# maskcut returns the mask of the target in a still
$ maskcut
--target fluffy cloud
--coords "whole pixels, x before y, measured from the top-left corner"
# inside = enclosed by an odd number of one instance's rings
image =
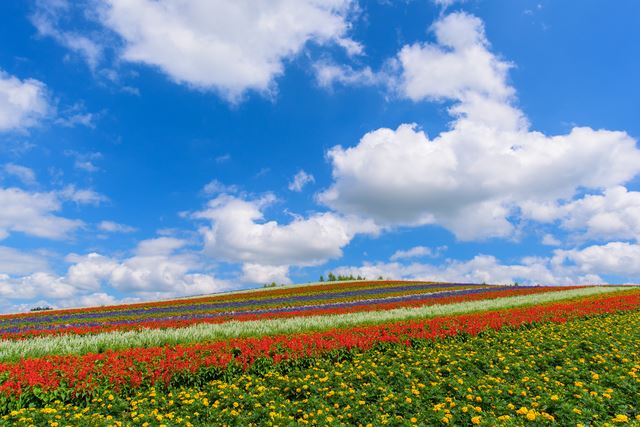
[[[540,221],[550,222],[558,221],[563,228],[573,233],[579,233],[580,239],[598,240],[602,241],[619,239],[640,241],[640,192],[634,191],[628,191],[624,186],[616,186],[605,190],[602,194],[592,194],[586,195],[580,199],[562,203],[531,204],[526,205],[525,214]]]
[[[61,209],[61,202],[56,193],[48,193],[28,192],[15,188],[0,188],[0,227],[0,239],[7,237],[10,232],[20,232],[34,236],[55,239],[61,239],[66,237],[73,231],[82,225],[81,221],[64,218],[53,214]]]
[[[56,306],[83,305],[97,303],[110,303],[116,300],[104,290],[109,288],[140,298],[154,298],[211,293],[227,288],[229,284],[208,274],[202,273],[207,268],[200,255],[184,249],[188,242],[179,239],[164,237],[140,241],[131,257],[119,259],[95,253],[80,255],[70,254],[66,260],[71,264],[64,276],[58,276],[52,273],[38,272],[15,277],[8,274],[0,274],[0,296],[13,300],[46,299],[52,301]]]
[[[50,111],[45,85],[41,82],[33,79],[29,79],[21,80],[0,70],[0,132],[11,130],[19,130],[33,126]]]
[[[285,61],[299,53],[308,42],[340,45],[350,53],[360,53],[361,46],[346,36],[349,27],[348,16],[353,6],[351,0],[280,0],[268,2],[237,1],[133,0],[110,0],[100,8],[100,18],[103,24],[119,35],[123,41],[121,59],[155,66],[174,80],[202,90],[215,90],[231,101],[237,101],[246,90],[265,92],[272,90],[274,78],[283,73]]]
[[[107,197],[92,190],[84,189],[79,189],[70,184],[61,190],[46,192],[31,192],[16,188],[0,188],[0,235],[0,239],[6,238],[10,232],[21,232],[33,236],[54,239],[65,239],[75,230],[83,226],[83,221],[68,219],[54,214],[62,210],[63,202],[73,202],[77,204],[88,204],[97,205],[107,200]],[[10,164],[5,166],[5,171],[18,177],[24,181],[30,182],[35,179],[35,175],[30,169]]]
[[[438,281],[464,283],[476,283],[507,284],[516,282],[524,284],[565,285],[604,283],[599,274],[607,274],[612,272],[597,268],[581,268],[561,266],[558,257],[548,258],[540,258],[530,257],[522,259],[519,263],[507,264],[502,263],[493,256],[480,254],[467,261],[459,260],[448,260],[441,264],[429,264],[416,262],[408,264],[393,262],[366,263],[360,266],[346,266],[335,269],[340,274],[347,274],[359,275],[370,278],[379,277],[388,277],[396,279]]]
[[[306,173],[304,170],[300,170],[293,178],[293,179],[288,185],[288,190],[296,192],[301,192],[305,185],[311,183],[315,183],[315,178],[310,174]]]
[[[242,279],[249,283],[270,283],[275,282],[279,284],[286,283],[284,284],[291,283],[288,274],[289,267],[285,265],[276,266],[270,265],[265,265],[249,263],[244,263],[242,267],[243,274]]]
[[[0,297],[8,299],[17,299],[24,300],[42,298],[62,300],[72,298],[76,295],[77,289],[73,286],[65,282],[62,278],[51,273],[37,272],[24,276],[14,277],[4,274],[0,274]]]
[[[405,96],[415,101],[426,99],[462,99],[470,93],[505,99],[513,95],[513,89],[505,82],[510,65],[501,60],[488,50],[489,45],[485,36],[483,23],[479,18],[463,13],[452,13],[435,22],[431,30],[435,33],[437,44],[421,43],[404,46],[397,55],[401,66],[401,75],[400,88]]]
[[[4,246],[0,246],[0,274],[14,275],[27,274],[37,271],[48,270],[48,263],[44,257],[33,253],[28,253]]]
[[[139,295],[153,295],[164,296],[209,293],[219,290],[224,286],[224,282],[218,280],[209,275],[193,272],[203,270],[205,266],[199,256],[189,251],[177,252],[188,243],[184,240],[167,237],[161,237],[142,241],[138,245],[132,256],[123,260],[118,260],[95,253],[82,256],[73,255],[67,258],[74,263],[68,270],[65,280],[78,289],[98,291],[104,283],[122,292],[132,292]]]
[[[606,274],[624,277],[631,277],[640,278],[640,244],[633,244],[625,242],[610,242],[603,245],[595,245],[589,246],[583,249],[565,250],[556,250],[553,259],[553,263],[558,266],[563,266],[567,269],[585,274]]]
[[[462,240],[512,236],[515,230],[514,222],[522,218],[540,220],[545,206],[554,214],[557,201],[573,198],[579,189],[587,188],[597,190],[624,184],[640,172],[640,153],[635,140],[625,133],[576,126],[566,135],[549,136],[530,130],[524,114],[514,106],[515,91],[507,84],[507,72],[510,66],[490,52],[482,23],[478,18],[462,13],[454,13],[440,19],[432,27],[437,42],[404,46],[398,55],[399,72],[397,87],[400,95],[416,101],[429,100],[453,100],[449,112],[454,118],[451,128],[431,139],[414,124],[402,124],[396,130],[384,128],[367,133],[356,146],[348,148],[336,146],[327,153],[333,168],[334,183],[319,195],[318,200],[342,213],[372,218],[381,226],[438,224],[447,228]]]
[[[365,263],[359,266],[343,266],[334,270],[339,274],[350,274],[373,278],[378,276],[409,280],[428,280],[452,282],[487,283],[510,283],[517,282],[525,284],[564,285],[606,283],[606,276],[615,279],[621,277],[636,278],[640,277],[640,244],[616,241],[605,244],[567,250],[555,249],[550,257],[525,257],[517,262],[509,264],[503,263],[494,256],[480,254],[469,260],[448,260],[438,264],[415,262],[407,263],[402,261],[405,257],[392,256],[388,262]]]
[[[340,257],[342,253],[342,247],[346,246],[357,233],[369,233],[377,231],[370,222],[363,222],[329,213],[318,213],[305,218],[296,218],[288,224],[280,224],[275,221],[264,221],[262,209],[274,201],[273,197],[269,196],[256,200],[245,200],[227,195],[220,195],[209,202],[206,209],[193,215],[195,218],[211,220],[211,226],[200,228],[204,241],[204,252],[212,258],[248,264],[244,269],[245,277],[250,278],[278,277],[282,281],[286,281],[281,269],[276,269],[274,273],[266,274],[264,269],[260,270],[257,266],[283,267],[292,265],[303,266],[317,265],[329,259]]]
[[[489,283],[494,284],[511,283],[567,285],[582,282],[600,282],[601,278],[594,276],[575,277],[571,275],[564,276],[553,271],[545,260],[530,259],[518,264],[502,264],[495,257],[487,255],[478,255],[467,261],[450,261],[437,265],[421,263],[406,264],[395,262],[366,263],[358,267],[341,267],[336,270],[339,274],[347,274],[359,275],[370,278],[382,276],[396,279],[440,281],[464,283]]]

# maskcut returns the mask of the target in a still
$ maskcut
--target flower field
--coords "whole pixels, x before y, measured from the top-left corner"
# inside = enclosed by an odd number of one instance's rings
[[[552,291],[554,288],[517,288],[455,284],[380,282],[356,282],[337,285],[324,285],[272,290],[261,290],[250,293],[231,294],[212,297],[130,305],[75,310],[51,311],[12,316],[1,316],[0,337],[4,339],[17,339],[36,335],[83,334],[108,330],[129,330],[133,329],[177,327],[200,323],[219,323],[231,320],[250,320],[254,319],[363,311],[440,303],[447,298],[453,301],[481,299],[511,295],[520,295]]]
[[[640,287],[510,287],[462,284],[388,282],[378,281],[285,287],[153,303],[0,316],[0,422],[9,425],[428,425],[611,425],[640,423]]]

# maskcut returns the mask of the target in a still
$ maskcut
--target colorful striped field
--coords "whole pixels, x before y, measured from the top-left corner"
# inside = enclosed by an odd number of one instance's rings
[[[528,287],[420,282],[375,281],[319,284],[265,289],[167,301],[94,308],[49,311],[0,316],[0,412],[2,422],[25,425],[56,422],[55,413],[71,415],[82,425],[115,425],[115,421],[132,425],[207,425],[222,416],[227,424],[237,424],[305,424],[295,415],[283,410],[274,415],[257,410],[269,402],[258,395],[241,397],[250,401],[220,404],[222,397],[209,389],[212,383],[233,385],[243,375],[253,376],[251,382],[260,382],[277,373],[288,372],[326,360],[341,360],[351,354],[376,354],[384,348],[419,348],[423,343],[469,337],[525,328],[534,329],[547,324],[571,325],[586,319],[617,319],[619,315],[640,311],[640,288],[627,286]],[[431,405],[439,405],[440,399],[453,399],[456,393],[439,391],[426,407],[410,412],[418,415],[389,423],[432,425],[433,419],[444,422],[445,412],[434,419]],[[207,410],[195,417],[186,409],[172,408],[168,397],[188,391],[207,403]],[[527,409],[538,423],[552,422],[559,414],[530,400]],[[461,424],[516,422],[497,413],[491,418],[453,417],[453,407],[449,408],[450,419],[467,420]],[[150,393],[163,396],[141,413],[131,406],[134,398]],[[616,410],[599,410],[604,417],[637,416],[622,398]],[[316,390],[305,399],[314,399],[315,412],[330,413],[317,404],[338,389]],[[372,408],[375,422],[382,425],[384,404],[364,399]],[[336,412],[316,424],[351,424]],[[629,344],[638,351],[628,355],[640,365],[638,344]],[[502,342],[504,354],[513,354],[513,344]],[[345,397],[340,405],[353,407],[353,402]],[[299,397],[295,392],[289,399],[292,405]],[[124,409],[121,413],[114,410],[114,402]],[[638,382],[633,382],[631,389],[637,394]],[[473,391],[481,398],[487,390]]]

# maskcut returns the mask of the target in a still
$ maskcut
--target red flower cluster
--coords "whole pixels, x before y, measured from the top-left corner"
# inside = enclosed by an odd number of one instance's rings
[[[409,343],[411,339],[432,339],[464,333],[474,335],[486,329],[499,329],[506,326],[515,327],[536,322],[565,322],[571,318],[636,309],[640,307],[640,290],[627,293],[586,298],[574,301],[421,320],[321,332],[251,338],[232,339],[227,341],[148,348],[137,348],[120,351],[107,351],[101,354],[50,356],[44,358],[23,360],[17,363],[0,364],[0,393],[15,399],[25,392],[38,388],[45,393],[60,389],[68,390],[70,397],[89,395],[104,388],[119,390],[138,387],[142,385],[168,384],[176,375],[196,376],[208,367],[226,368],[232,361],[246,369],[259,358],[270,358],[277,363],[284,360],[318,355],[332,350],[356,348],[366,350],[378,342]]]

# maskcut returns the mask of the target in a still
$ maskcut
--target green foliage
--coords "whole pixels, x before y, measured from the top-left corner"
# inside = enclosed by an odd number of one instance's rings
[[[357,276],[353,276],[352,274],[346,275],[335,275],[331,272],[329,272],[326,280],[327,282],[344,281],[363,281],[367,280],[366,277],[363,277],[359,275]],[[320,278],[320,282],[324,282],[325,280],[323,276],[321,274]]]

